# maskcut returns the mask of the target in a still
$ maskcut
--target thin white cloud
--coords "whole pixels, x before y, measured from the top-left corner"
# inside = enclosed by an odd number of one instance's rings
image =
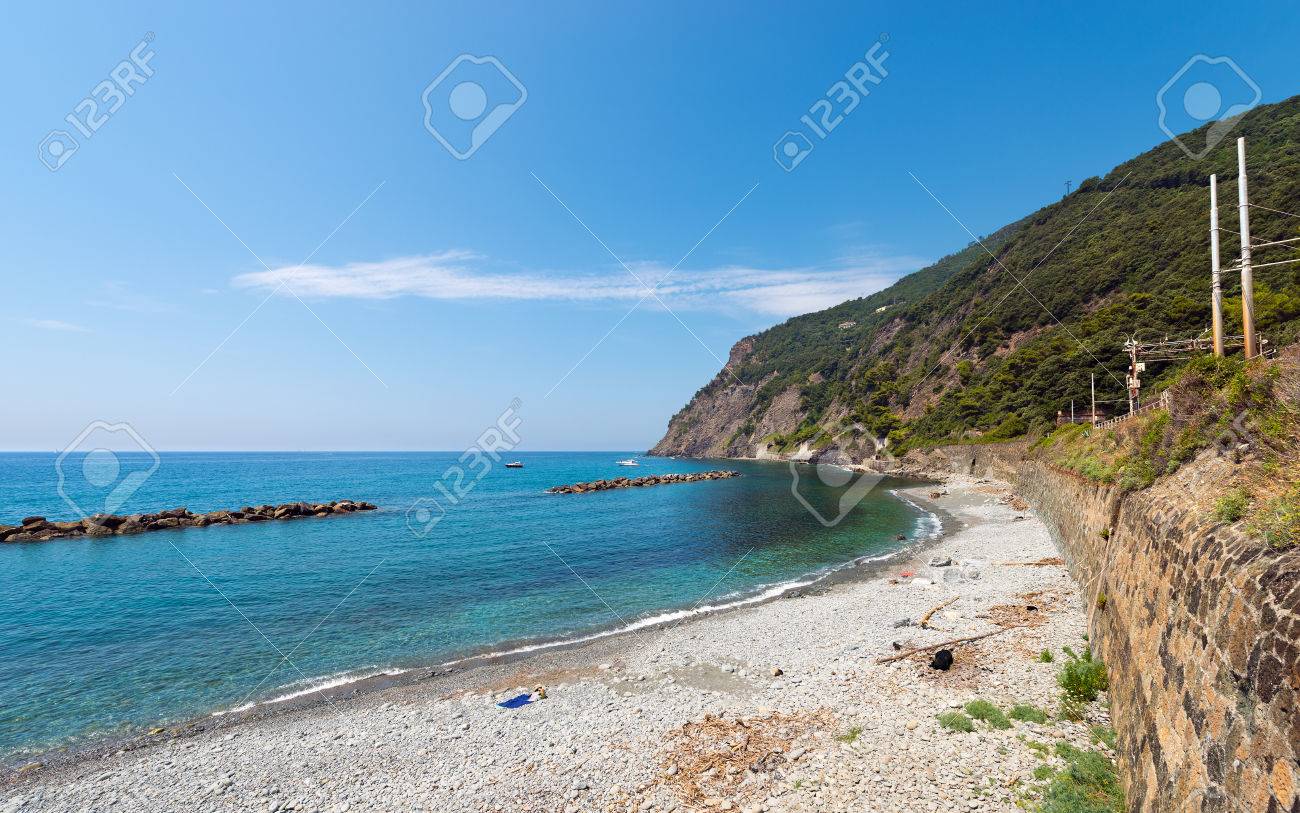
[[[776,269],[730,266],[702,270],[676,269],[650,262],[628,264],[636,279],[619,266],[600,274],[491,271],[487,258],[469,251],[448,251],[443,253],[333,266],[320,265],[290,266],[236,276],[234,286],[271,292],[286,287],[299,296],[326,298],[385,299],[407,296],[444,300],[485,300],[638,301],[658,284],[656,294],[671,306],[698,309],[737,308],[774,316],[788,316],[821,309],[883,288],[902,275],[922,267],[928,261],[913,257],[860,256],[831,266]]]
[[[121,281],[104,281],[85,303],[88,305],[122,311],[140,313],[164,313],[176,311],[175,306],[150,294],[144,293]]]
[[[39,329],[66,332],[90,333],[89,329],[79,325],[63,321],[51,319],[40,319],[28,318],[20,321],[29,326]]]

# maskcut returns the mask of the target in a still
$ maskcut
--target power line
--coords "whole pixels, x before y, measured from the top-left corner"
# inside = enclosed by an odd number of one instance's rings
[[[1258,204],[1252,204],[1248,203],[1247,205],[1254,208],[1257,208],[1276,213],[1286,215],[1293,218],[1300,218],[1300,215],[1299,215],[1281,210],[1272,208]]]
[[[1300,241],[1300,237],[1288,238],[1267,242],[1254,244],[1253,248],[1261,248],[1292,243]]]
[[[1252,263],[1249,268],[1256,269],[1300,262],[1300,258],[1292,258],[1294,259],[1283,260],[1266,263]],[[1241,270],[1242,266],[1240,264],[1229,267],[1229,270]]]

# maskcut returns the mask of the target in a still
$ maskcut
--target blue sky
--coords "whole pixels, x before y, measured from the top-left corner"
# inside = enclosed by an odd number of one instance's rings
[[[1195,54],[1232,57],[1272,102],[1296,93],[1296,4],[1243,8],[1175,3],[1063,9],[1043,5],[783,4],[372,4],[372,8],[237,3],[204,9],[159,4],[9,9],[0,40],[9,82],[0,147],[0,339],[8,351],[0,449],[62,449],[92,420],[127,421],[156,449],[459,449],[471,442],[518,396],[524,449],[639,449],[656,441],[673,412],[714,375],[734,341],[792,315],[870,292],[969,242],[968,234],[911,179],[912,172],[976,233],[984,234],[1060,196],[1064,189],[1160,142],[1155,94]],[[496,57],[526,90],[526,98],[468,160],[457,160],[424,128],[424,89],[462,54]],[[800,119],[884,34],[887,76],[789,173],[773,160],[774,143],[792,129],[816,137]],[[53,172],[38,159],[38,144],[54,128],[79,136],[65,118],[149,33],[149,78]],[[508,107],[515,92],[499,73],[480,85]],[[653,296],[632,311],[645,292],[689,253]]]

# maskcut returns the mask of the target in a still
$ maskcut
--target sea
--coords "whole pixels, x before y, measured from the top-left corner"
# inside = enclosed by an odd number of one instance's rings
[[[97,453],[88,454],[0,453],[0,524],[17,524],[27,515],[67,521],[98,512],[137,513],[184,506],[195,512],[292,501],[367,500],[379,510],[342,516],[153,532],[132,536],[0,544],[0,761],[11,766],[47,753],[129,738],[150,728],[275,703],[367,676],[456,663],[468,657],[555,646],[771,598],[852,564],[884,559],[939,531],[938,518],[897,494],[901,481],[851,478],[844,472],[803,464],[640,457],[637,468],[616,465],[634,452],[514,452],[524,468],[505,468],[506,459],[447,453]],[[547,494],[550,486],[622,476],[701,471],[734,468],[742,477],[570,495]]]

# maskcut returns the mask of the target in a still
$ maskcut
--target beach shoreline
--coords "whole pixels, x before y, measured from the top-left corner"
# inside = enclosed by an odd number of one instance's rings
[[[1069,577],[1060,565],[1003,567],[994,563],[1018,557],[1023,565],[1056,555],[1042,523],[1010,506],[1010,491],[998,484],[955,477],[936,502],[929,499],[933,486],[921,483],[899,490],[909,500],[947,514],[943,535],[863,574],[818,584],[777,598],[584,642],[475,663],[450,674],[423,675],[407,683],[353,687],[332,700],[227,720],[159,742],[146,742],[8,777],[1,792],[15,810],[73,810],[117,789],[166,808],[200,803],[212,809],[249,809],[248,799],[302,803],[293,809],[333,810],[361,803],[365,809],[549,810],[692,809],[663,774],[661,754],[676,730],[707,715],[830,714],[844,728],[844,675],[855,675],[875,692],[917,693],[897,681],[924,686],[933,679],[914,660],[881,667],[876,658],[946,633],[914,626],[925,610],[951,596],[955,602],[943,615],[946,632],[988,628],[978,605],[1011,600],[1033,588],[1053,590],[1051,623],[1006,634],[997,645],[965,648],[997,661],[1016,638],[1042,639],[1016,645],[1021,656],[1049,638],[1078,645],[1084,617]],[[753,809],[796,809],[803,792],[784,773]],[[980,561],[984,575],[962,583],[945,576],[952,568],[928,568],[930,556]],[[959,652],[959,666],[940,678],[957,680],[959,694],[980,683],[985,667]],[[497,699],[545,684],[549,699],[512,712],[494,706]],[[1054,682],[1049,669],[1029,668],[1034,680],[1025,697],[1046,703]],[[934,722],[902,706],[909,726],[894,735],[904,739]],[[366,777],[380,775],[398,791],[388,796],[372,796]],[[269,778],[285,759],[307,762],[282,781]],[[178,788],[166,778],[182,768],[205,780]],[[514,783],[498,778],[503,767],[527,764]],[[903,573],[936,575],[935,584],[921,586]],[[628,757],[609,761],[611,737]],[[810,736],[809,754],[834,730]],[[375,754],[392,752],[392,762],[370,763]]]
[[[314,678],[310,686],[286,685],[272,698],[145,727],[149,734],[135,733],[119,737],[103,737],[73,746],[55,746],[0,765],[0,789],[38,768],[47,774],[177,740],[264,720],[284,714],[310,713],[328,704],[377,692],[409,688],[440,693],[471,690],[476,685],[492,685],[499,681],[498,670],[524,668],[530,660],[547,661],[545,655],[561,656],[565,661],[604,656],[633,644],[618,642],[725,613],[739,612],[805,592],[822,592],[845,583],[860,583],[877,577],[882,569],[921,552],[958,528],[959,520],[922,495],[939,479],[909,475],[895,477],[889,493],[935,521],[931,531],[910,537],[903,545],[886,553],[862,556],[753,591],[715,597],[721,600],[689,609],[666,608],[644,623],[619,622],[574,634],[522,641],[500,641],[474,648],[449,659],[406,665],[378,666]],[[540,671],[555,669],[553,664],[540,663]]]

